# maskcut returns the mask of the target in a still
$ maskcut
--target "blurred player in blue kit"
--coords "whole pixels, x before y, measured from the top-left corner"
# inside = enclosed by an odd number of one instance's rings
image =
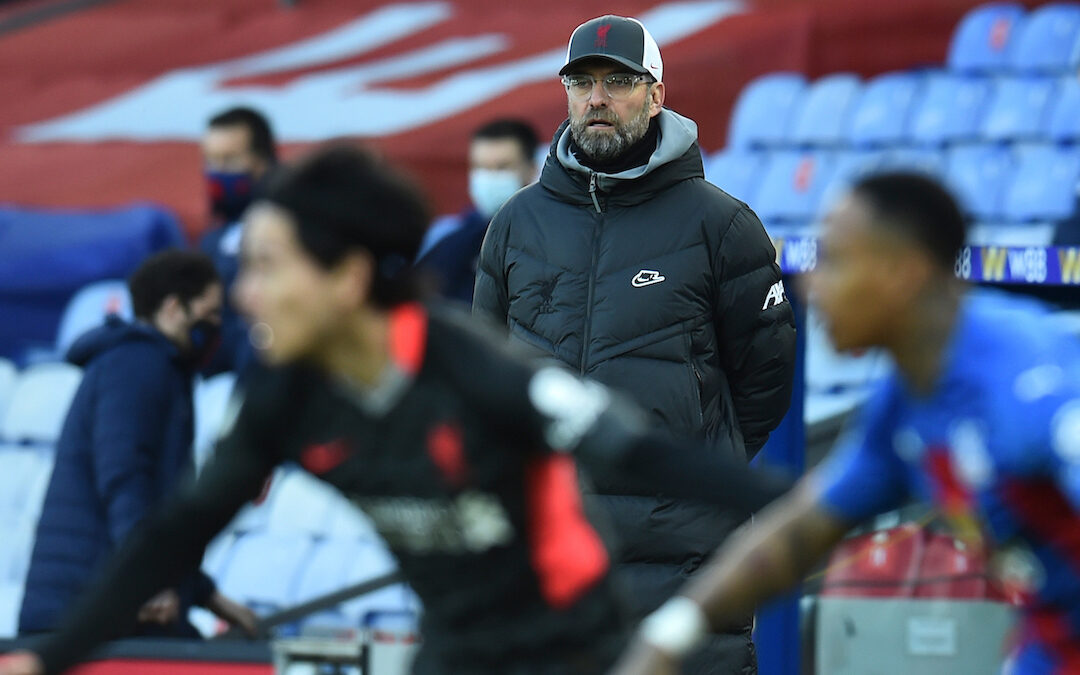
[[[898,371],[882,383],[830,458],[720,550],[707,571],[643,622],[637,641],[616,669],[619,675],[669,674],[713,626],[721,626],[799,582],[852,526],[916,497],[936,505],[959,538],[992,554],[993,569],[1028,570],[1019,579],[1023,601],[1020,642],[1007,667],[1013,675],[1080,673],[1080,343],[1054,326],[1041,306],[1030,301],[969,289],[954,273],[955,259],[965,240],[965,223],[952,197],[933,180],[916,174],[891,173],[863,178],[828,215],[820,243],[817,267],[809,279],[810,300],[819,308],[835,347],[843,351],[882,346],[893,357]]]

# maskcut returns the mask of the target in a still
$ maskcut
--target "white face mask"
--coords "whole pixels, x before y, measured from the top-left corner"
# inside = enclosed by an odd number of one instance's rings
[[[469,174],[469,194],[473,204],[482,216],[490,219],[499,208],[518,190],[524,186],[515,170],[472,169]]]

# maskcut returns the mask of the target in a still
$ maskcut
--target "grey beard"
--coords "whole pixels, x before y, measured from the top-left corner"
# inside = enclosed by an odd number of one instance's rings
[[[602,110],[587,112],[579,119],[571,121],[570,128],[573,140],[584,153],[594,160],[604,162],[617,158],[645,136],[648,131],[651,118],[649,114],[649,99],[646,98],[645,104],[638,115],[626,123],[619,123],[615,115]],[[587,123],[596,119],[602,119],[615,125],[615,133],[588,133]]]

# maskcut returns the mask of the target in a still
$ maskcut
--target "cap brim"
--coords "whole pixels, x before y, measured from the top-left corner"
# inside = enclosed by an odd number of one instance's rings
[[[575,67],[584,61],[591,59],[605,59],[619,64],[628,68],[633,72],[641,74],[651,74],[649,70],[643,67],[640,63],[636,63],[620,56],[600,52],[596,52],[577,56],[560,69],[559,75],[565,75],[573,71]]]

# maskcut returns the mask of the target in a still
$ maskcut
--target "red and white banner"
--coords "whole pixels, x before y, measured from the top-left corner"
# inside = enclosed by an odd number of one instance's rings
[[[177,210],[191,233],[201,229],[206,213],[197,142],[210,115],[234,104],[249,104],[266,112],[289,156],[311,143],[338,137],[364,138],[417,175],[440,211],[456,210],[465,203],[465,153],[470,131],[492,118],[511,114],[532,121],[547,138],[565,115],[565,95],[557,79],[569,34],[578,23],[608,11],[639,17],[663,50],[669,106],[699,121],[703,148],[716,149],[723,145],[729,110],[740,88],[753,77],[774,70],[797,70],[813,75],[844,68],[867,74],[943,59],[949,34],[970,1],[917,0],[888,8],[852,0],[622,0],[615,5],[571,0],[519,3],[491,0],[438,0],[392,3],[375,0],[301,0],[292,9],[271,0],[118,0],[0,36],[0,201],[90,208],[136,200],[158,201]]]

